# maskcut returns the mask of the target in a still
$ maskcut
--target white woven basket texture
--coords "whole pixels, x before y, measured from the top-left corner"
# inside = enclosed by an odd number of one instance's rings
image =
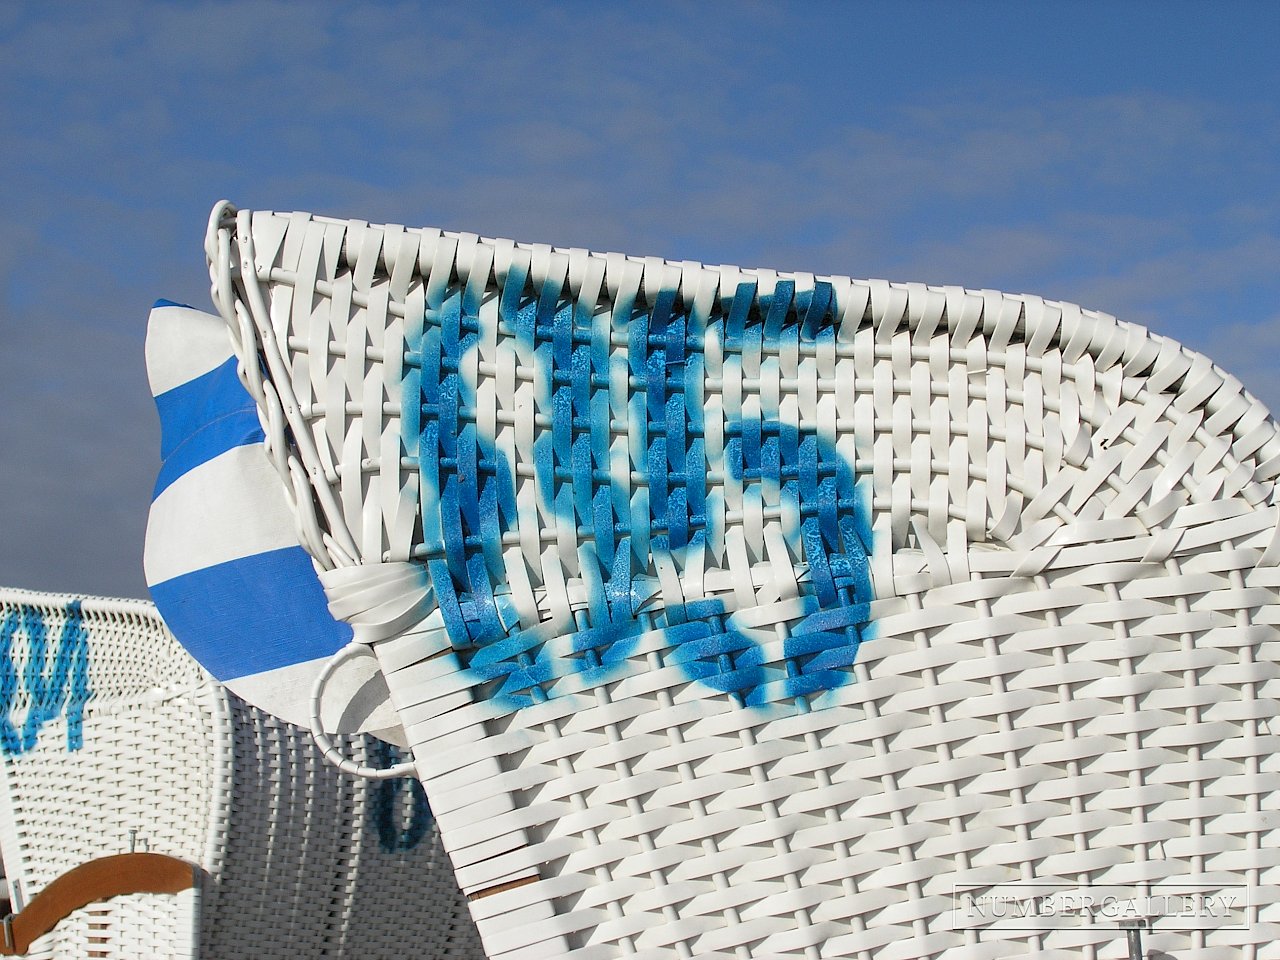
[[[0,667],[16,682],[6,717],[23,742],[17,750],[7,744],[4,759],[6,817],[0,819],[6,874],[15,906],[20,906],[51,881],[73,867],[102,855],[149,849],[203,862],[208,858],[209,818],[215,784],[214,750],[220,703],[216,690],[141,602],[81,603],[81,632],[68,625],[68,612],[77,598],[8,590],[0,594],[0,610],[8,636]],[[33,953],[59,957],[126,956],[132,950],[189,957],[195,948],[195,897],[188,893],[175,897],[127,897],[78,912],[33,947]],[[28,677],[37,670],[52,682],[61,666],[66,676],[61,690],[49,689],[50,698],[62,707],[42,723],[30,719],[35,700]],[[77,668],[84,670],[88,700],[81,708],[64,702],[75,695]],[[33,662],[32,633],[44,626],[44,663]]]
[[[477,938],[428,812],[402,795],[381,803],[377,786],[350,780],[325,763],[306,732],[270,717],[226,693],[181,649],[150,604],[0,589],[0,624],[37,614],[45,627],[44,678],[54,678],[69,611],[76,603],[84,631],[88,697],[81,711],[62,700],[59,712],[41,724],[30,748],[4,752],[0,838],[10,890],[22,904],[63,872],[96,857],[133,850],[170,854],[199,865],[203,872],[197,895],[120,897],[79,910],[33,947],[32,956],[70,958],[198,957],[202,958],[399,957],[409,944],[427,957],[481,957]],[[8,631],[9,648],[0,652],[0,674],[18,678],[8,718],[20,733],[32,699],[25,679],[33,656],[30,625]],[[369,762],[381,760],[385,745],[364,736],[343,739],[344,748]],[[389,907],[394,892],[414,897],[423,909],[405,917]],[[380,817],[400,832],[389,835]],[[412,825],[412,844],[401,834]]]
[[[601,255],[432,230],[216,209],[208,246],[215,301],[230,324],[279,469],[327,588],[363,637],[373,638],[464,892],[497,892],[471,903],[491,957],[655,958],[1104,956],[1121,948],[1118,929],[995,933],[954,928],[953,888],[1050,881],[1116,890],[1188,877],[1252,891],[1242,926],[1148,934],[1148,947],[1182,958],[1266,957],[1280,934],[1280,761],[1277,754],[1280,439],[1270,414],[1229,375],[1180,345],[1108,316],[1036,297]],[[857,654],[812,694],[787,680],[814,660],[788,653],[810,628],[821,586],[787,486],[727,468],[731,439],[773,418],[834,451],[832,470],[852,473],[871,603],[836,610]],[[459,519],[466,553],[441,548],[445,487],[473,484],[477,467],[427,445],[444,410],[485,458],[507,464],[518,518],[505,528]],[[602,623],[596,488],[607,490],[608,519],[653,542],[627,570],[630,632],[606,671],[586,663]],[[649,521],[653,437],[684,436],[682,486],[704,493],[706,531],[698,549],[665,551]],[[709,656],[691,673],[672,612],[711,599],[755,658],[726,665]],[[458,628],[432,602],[457,589],[461,610],[492,604],[526,659],[502,673],[466,642],[480,615]],[[685,374],[665,374],[686,411],[663,425],[645,397],[652,343],[633,332],[663,310]],[[569,414],[577,348],[589,354],[591,417]],[[556,445],[599,435],[587,475]],[[502,571],[464,598],[464,558]],[[359,600],[402,584],[395,616]],[[416,398],[412,387],[455,374],[450,396]],[[403,626],[409,600],[423,604],[420,622]],[[603,473],[583,500],[574,482]],[[527,320],[545,302],[546,329]]]

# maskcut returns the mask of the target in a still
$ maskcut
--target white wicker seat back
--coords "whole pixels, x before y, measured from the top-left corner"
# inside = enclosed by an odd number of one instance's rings
[[[1249,892],[1232,922],[1192,930],[1158,926],[1147,944],[1181,958],[1260,956],[1279,934],[1276,739],[1279,438],[1269,412],[1203,356],[1112,317],[1035,297],[641,259],[293,214],[253,213],[215,207],[207,242],[215,303],[230,325],[273,457],[335,611],[377,652],[464,892],[491,957],[668,958],[1095,956],[1118,945],[1118,925],[1003,930],[957,921],[954,893],[1059,884],[1113,894],[1189,882]]]
[[[101,856],[135,850],[173,855],[200,867],[198,888],[174,896],[133,895],[100,902],[76,912],[33,948],[31,955],[62,958],[215,957],[400,957],[410,944],[425,957],[481,957],[475,933],[441,850],[426,804],[397,785],[352,781],[325,763],[308,734],[226,694],[180,647],[148,601],[89,598],[6,589],[0,591],[0,846],[15,911],[66,871]],[[389,748],[370,737],[344,738],[343,748],[370,763],[387,763]],[[423,904],[423,915],[406,918],[387,906],[403,894]]]

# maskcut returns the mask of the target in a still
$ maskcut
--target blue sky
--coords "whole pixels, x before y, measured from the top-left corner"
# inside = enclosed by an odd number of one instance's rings
[[[0,6],[0,467],[0,584],[142,596],[141,543],[159,443],[141,355],[147,310],[157,296],[209,307],[201,241],[209,207],[224,196],[245,207],[293,209],[681,259],[995,288],[1071,300],[1178,338],[1217,359],[1273,408],[1280,408],[1280,97],[1280,5],[1257,3],[1023,3],[523,4],[135,3],[12,3]]]

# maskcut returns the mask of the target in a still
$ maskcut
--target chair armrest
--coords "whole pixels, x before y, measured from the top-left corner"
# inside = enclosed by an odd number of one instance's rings
[[[122,895],[142,893],[171,894],[193,887],[195,883],[195,868],[188,862],[166,855],[151,853],[127,853],[99,858],[80,865],[57,878],[32,899],[22,911],[4,918],[0,956],[24,955],[34,941],[50,932],[67,916],[91,903]]]

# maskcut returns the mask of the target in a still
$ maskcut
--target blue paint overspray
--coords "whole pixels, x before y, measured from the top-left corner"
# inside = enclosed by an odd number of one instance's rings
[[[399,778],[376,781],[371,784],[374,794],[370,810],[381,848],[388,853],[414,849],[420,844],[433,823],[433,817],[423,788],[416,778]],[[400,762],[400,754],[395,746],[376,740],[371,749],[371,761],[373,766],[383,770]]]
[[[69,603],[64,612],[63,624],[54,645],[52,663],[48,662],[49,637],[44,617],[38,608],[28,605],[9,608],[0,616],[0,749],[11,755],[26,753],[35,747],[41,728],[66,710],[68,750],[79,750],[83,745],[83,714],[90,695],[88,672],[89,653],[88,632],[83,622],[81,603],[77,600]],[[19,701],[20,685],[27,693],[27,710],[20,729],[15,724],[11,713]],[[28,645],[26,661],[20,677],[15,662],[15,641],[24,636]]]
[[[521,365],[534,371],[538,408],[551,411],[548,423],[537,430],[532,453],[537,491],[558,522],[591,533],[574,539],[589,601],[569,635],[548,623],[521,627],[498,587],[505,581],[499,535],[518,528],[513,468],[491,437],[479,436],[473,416],[475,392],[460,373],[482,330],[478,299],[455,289],[409,335],[404,396],[419,457],[426,566],[451,642],[470,670],[492,684],[492,695],[512,710],[545,699],[551,682],[575,670],[588,685],[611,679],[648,627],[636,613],[641,601],[632,581],[659,562],[678,564],[711,545],[704,449],[703,350],[708,338],[717,338],[726,355],[760,357],[787,337],[809,339],[834,336],[833,297],[828,283],[797,296],[793,281],[780,281],[769,294],[757,296],[754,283],[742,283],[725,311],[704,316],[679,302],[675,289],[661,289],[645,304],[623,291],[614,305],[614,331],[626,332],[626,362],[609,346],[609,326],[566,298],[557,279],[535,290],[517,265],[509,272],[498,302],[498,320],[512,333]],[[820,694],[846,683],[869,625],[871,531],[865,498],[849,465],[830,441],[779,419],[777,409],[761,409],[759,417],[730,418],[725,425],[724,473],[743,485],[761,484],[781,498],[791,522],[785,532],[789,550],[808,565],[808,594],[783,646],[782,671],[716,599],[696,599],[662,610],[656,626],[665,629],[670,662],[691,678],[751,706]],[[612,426],[620,377],[631,380],[625,397],[629,457],[642,477],[628,492],[616,480],[611,459]],[[548,641],[559,638],[568,641],[557,661]]]

